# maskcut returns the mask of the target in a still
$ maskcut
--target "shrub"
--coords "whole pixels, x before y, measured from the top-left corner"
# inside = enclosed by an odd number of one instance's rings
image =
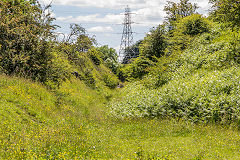
[[[160,89],[150,90],[138,84],[134,84],[134,86],[128,88],[128,93],[123,101],[114,103],[111,106],[112,111],[116,116],[123,117],[177,117],[193,121],[194,122],[221,122],[225,123],[234,122],[238,122],[240,118],[239,105],[240,105],[239,96],[240,91],[238,78],[240,74],[238,67],[234,67],[221,71],[214,71],[210,72],[206,71],[201,71],[191,76],[184,78],[171,81]]]
[[[69,62],[66,56],[60,52],[56,50],[53,50],[51,53],[52,57],[51,62],[50,60],[48,71],[47,69],[46,81],[43,83],[45,84],[49,87],[52,88],[59,87],[63,81],[65,81],[70,78],[72,69],[73,71],[72,67]]]
[[[102,55],[102,53],[101,52],[96,50],[97,49],[90,49],[88,52],[88,54],[90,58],[93,62],[95,65],[100,65],[102,61],[103,61],[101,57]]]
[[[180,19],[178,23],[177,24],[177,30],[184,34],[184,35],[188,35],[193,36],[208,32],[210,32],[211,24],[211,22],[205,18],[198,14],[193,14],[193,15],[185,17],[185,18]]]
[[[197,36],[199,36],[204,33],[211,32],[212,24],[212,22],[210,21],[198,14],[194,14],[190,16],[188,16],[178,20],[175,24],[175,25],[174,29],[169,32],[168,46],[166,50],[166,54],[172,54],[181,53],[190,46]]]
[[[116,88],[119,83],[119,80],[114,76],[108,75],[110,74],[106,74],[104,75],[103,76],[103,81],[105,82],[106,86],[107,86],[112,89]]]
[[[96,86],[96,81],[94,76],[91,70],[90,69],[86,69],[84,72],[84,75],[83,80],[86,85],[92,88],[95,88]]]
[[[105,63],[105,65],[109,68],[116,74],[117,70],[118,64],[117,60],[118,56],[115,49],[112,48],[106,45],[99,47],[96,49],[103,54],[101,54],[102,56],[102,58]]]
[[[238,57],[239,57],[239,37],[238,33],[216,25],[210,33],[204,33],[196,39],[193,42],[181,55],[174,57],[170,57],[166,60],[164,56],[158,61],[154,67],[149,69],[151,75],[147,75],[143,80],[142,83],[135,83],[126,89],[126,95],[123,100],[112,103],[110,107],[113,114],[119,117],[176,117],[190,120],[193,122],[207,122],[230,123],[235,122],[239,124],[240,114],[239,108],[240,104],[239,98],[240,90],[239,85],[240,69]],[[154,85],[148,85],[147,83],[150,83]]]
[[[150,32],[144,39],[141,43],[140,46],[139,51],[140,49],[140,56],[145,57],[151,60],[154,60],[154,57],[158,57],[158,58],[164,55],[165,53],[165,49],[167,46],[167,40],[165,27],[164,25],[160,25],[156,28],[153,28]]]
[[[46,78],[47,71],[49,66],[48,65],[51,60],[51,56],[49,52],[51,44],[49,40],[53,37],[52,35],[52,31],[55,27],[51,24],[53,20],[49,14],[46,15],[37,0],[26,1],[26,0],[17,1],[13,0],[7,1],[0,1],[0,22],[1,20],[0,27],[1,32],[0,41],[0,63],[5,73],[10,75],[12,74],[19,75],[27,77],[44,82]]]
[[[123,76],[127,78],[127,80],[130,80],[138,78],[140,79],[145,75],[149,73],[148,68],[154,64],[153,62],[148,59],[144,57],[143,57],[139,56],[141,57],[136,58],[133,62],[128,64],[122,69],[123,75]]]

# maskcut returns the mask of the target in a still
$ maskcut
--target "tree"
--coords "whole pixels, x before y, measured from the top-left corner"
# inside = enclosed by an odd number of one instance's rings
[[[155,56],[156,57],[158,58],[164,55],[166,47],[167,47],[166,30],[164,25],[160,25],[156,28],[153,28],[150,32],[144,39],[141,45],[140,46],[140,56],[146,57],[147,58],[151,60],[153,60]]]
[[[110,59],[115,62],[117,62],[118,55],[117,54],[115,49],[108,46],[109,45],[105,45],[97,48],[101,53],[102,51],[103,55],[102,59],[105,61],[108,59]]]
[[[231,27],[235,27],[240,25],[240,1],[238,0],[210,0],[210,4],[211,2],[213,4],[212,9],[213,9],[210,15],[214,20],[219,21],[225,22],[230,24]]]
[[[171,36],[168,37],[168,47],[165,51],[169,53],[167,54],[177,53],[177,54],[181,53],[181,51],[185,50],[192,42],[195,38],[196,37],[204,33],[209,32],[210,32],[210,30],[212,23],[211,21],[199,14],[192,14],[192,15],[179,19],[175,24],[175,29],[171,31]]]
[[[191,15],[195,13],[197,8],[198,8],[197,4],[193,3],[195,4],[190,3],[189,0],[180,0],[180,3],[176,3],[174,2],[168,1],[164,8],[164,12],[165,10],[167,14],[166,19],[168,24],[169,23],[171,27],[173,27],[173,23],[179,19],[180,18],[182,18]]]
[[[149,67],[152,67],[154,64],[154,62],[145,57],[136,57],[131,63],[127,64],[118,72],[118,76],[121,80],[125,80],[126,79],[130,81],[134,79],[140,79],[142,78],[149,73]]]
[[[177,30],[185,35],[187,35],[194,36],[199,35],[203,33],[211,31],[210,30],[210,24],[211,22],[206,18],[205,18],[199,14],[193,14],[193,15],[183,18],[179,21],[177,25],[178,25],[178,29]]]
[[[142,42],[142,40],[140,40],[138,41],[133,45],[128,48],[126,48],[126,54],[123,59],[123,63],[127,64],[128,63],[132,61],[133,59],[130,58],[137,58],[139,55],[139,48]]]
[[[61,50],[68,56],[68,60],[76,65],[80,65],[81,62],[79,56],[80,54],[85,53],[86,56],[87,54],[87,52],[92,48],[95,43],[96,45],[96,41],[93,37],[89,37],[86,32],[85,28],[84,28],[77,24],[70,24],[70,29],[71,29],[70,33],[66,39],[64,39],[60,46],[61,46]]]
[[[50,5],[44,8],[43,9],[37,0],[4,0],[0,2],[0,65],[4,73],[9,74],[23,75],[27,77],[41,81],[45,81],[48,67],[51,57],[49,53],[50,45],[50,41],[53,36],[52,32],[56,26],[52,25],[53,18],[51,18],[50,14],[46,14],[45,10],[49,9]]]
[[[108,68],[110,68],[116,75],[118,64],[118,54],[117,56],[116,50],[106,45],[99,47],[96,49],[102,53],[102,58]]]
[[[70,24],[70,27],[71,31],[68,37],[67,38],[66,43],[67,43],[74,46],[75,50],[76,53],[76,51],[81,52],[87,52],[96,42],[96,41],[93,37],[89,37],[86,32],[85,28],[84,28],[77,24]]]

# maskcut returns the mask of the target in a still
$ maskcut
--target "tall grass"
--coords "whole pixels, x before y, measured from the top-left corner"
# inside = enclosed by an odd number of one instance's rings
[[[105,99],[104,97],[85,86],[82,82],[73,79],[69,82],[64,83],[62,87],[54,92],[47,89],[41,85],[24,79],[14,78],[10,78],[5,76],[1,76],[0,83],[1,92],[0,111],[1,128],[0,132],[1,134],[0,142],[1,140],[0,157],[3,159],[37,159],[41,158],[46,159],[60,159],[64,157],[72,158],[75,157],[83,158],[88,156],[90,150],[87,142],[90,137],[90,133],[85,129],[89,116],[90,111],[92,116],[96,115],[92,112],[97,112],[98,110],[95,106],[98,104],[102,104]]]
[[[1,75],[0,82],[1,97],[0,102],[0,159],[239,159],[239,144],[240,139],[239,132],[232,126],[227,127],[210,125],[197,125],[182,120],[168,119],[129,118],[119,119],[110,116],[107,106],[109,99],[121,100],[126,93],[121,89],[113,90],[103,88],[98,90],[93,90],[77,79],[73,79],[63,84],[62,87],[55,91],[49,90],[40,84],[23,79]]]

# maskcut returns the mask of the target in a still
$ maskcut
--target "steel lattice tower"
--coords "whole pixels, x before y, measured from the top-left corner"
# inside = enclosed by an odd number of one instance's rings
[[[131,26],[133,23],[131,19],[131,14],[132,14],[129,7],[127,5],[127,8],[125,8],[125,12],[124,14],[125,16],[123,26],[124,24],[123,30],[121,42],[119,53],[119,61],[125,64],[128,63],[131,58],[136,58],[136,54],[134,50],[130,47],[134,45],[133,40],[133,34]]]

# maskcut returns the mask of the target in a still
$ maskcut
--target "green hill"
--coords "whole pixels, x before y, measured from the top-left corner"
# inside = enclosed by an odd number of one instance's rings
[[[44,11],[52,6],[42,7],[37,0],[2,0],[0,4],[0,136],[0,159],[146,159],[239,159],[240,151],[239,146],[240,136],[239,132],[240,116],[240,94],[239,83],[240,71],[239,50],[240,43],[238,11],[240,7],[240,3],[230,0],[212,0],[213,10],[208,18],[196,13],[197,6],[186,0],[181,0],[180,3],[168,2],[164,9],[167,13],[166,21],[149,32],[144,39],[133,46],[134,50],[139,51],[139,57],[134,59],[126,59],[127,64],[118,64],[116,50],[107,46],[97,47],[96,40],[88,35],[85,29],[75,23],[70,25],[70,32],[66,39],[58,40],[54,32],[56,26],[52,24],[54,19]]]
[[[123,117],[127,116],[134,117],[176,117],[197,122],[219,122],[224,124],[233,122],[238,124],[240,115],[239,110],[239,78],[240,74],[239,69],[239,61],[238,57],[239,47],[239,35],[237,31],[232,31],[228,29],[220,29],[223,27],[216,25],[211,32],[202,34],[193,40],[187,49],[185,49],[180,55],[173,55],[173,58],[169,57],[164,57],[160,59],[150,73],[141,80],[135,83],[128,91],[126,98],[122,101],[112,104],[112,109],[116,116]]]
[[[101,107],[107,100],[105,98],[111,96],[111,91],[106,90],[102,93],[92,90],[79,80],[73,79],[64,83],[60,89],[53,91],[46,89],[46,87],[40,84],[32,82],[28,80],[1,75],[0,84],[1,88],[0,113],[1,126],[0,133],[1,148],[0,155],[1,159],[37,159],[41,158],[46,159],[61,159],[61,153],[64,158],[66,151],[68,155],[68,158],[77,156],[84,157],[88,148],[88,144],[87,140],[89,135],[84,128],[91,124],[86,123],[94,117],[99,119],[104,118]]]
[[[93,90],[80,81],[74,78],[69,81],[64,82],[60,88],[56,90],[50,90],[41,84],[25,79],[1,75],[0,82],[1,93],[0,104],[0,159],[170,159],[195,159],[199,158],[216,159],[216,158],[239,159],[239,154],[238,143],[240,139],[239,132],[232,127],[226,127],[211,125],[198,125],[189,123],[181,120],[167,119],[130,118],[118,119],[111,115],[107,106],[109,99],[117,100],[122,98],[130,88],[111,90],[106,88],[101,91]]]

